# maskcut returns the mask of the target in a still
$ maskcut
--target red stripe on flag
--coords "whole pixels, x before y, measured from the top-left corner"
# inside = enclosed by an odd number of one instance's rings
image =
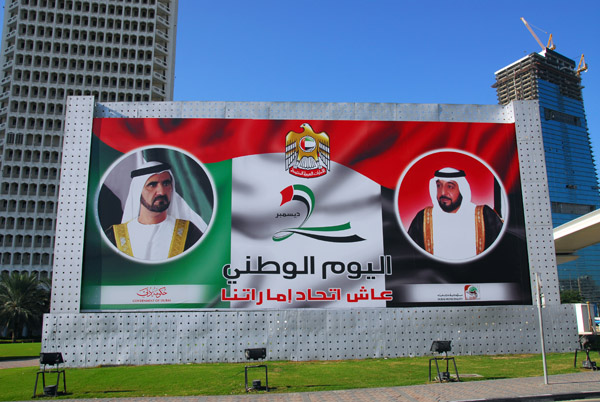
[[[282,201],[280,205],[280,206],[292,200],[294,192],[293,187],[294,186],[288,186],[280,192],[282,197]]]
[[[291,131],[302,133],[301,123],[309,123],[318,132],[325,132],[330,138],[331,160],[350,168],[387,188],[395,188],[403,171],[410,162],[423,153],[442,148],[459,149],[476,155],[491,165],[502,179],[505,187],[509,192],[520,186],[514,124],[482,123],[429,122],[304,120],[203,119],[202,119],[111,118],[94,119],[93,132],[105,144],[123,153],[148,145],[167,145],[185,149],[204,163],[212,163],[244,156],[279,152],[284,160],[286,134]]]

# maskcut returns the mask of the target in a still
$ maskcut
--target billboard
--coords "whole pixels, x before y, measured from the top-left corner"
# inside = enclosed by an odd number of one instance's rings
[[[111,118],[96,118],[93,125],[84,242],[81,311],[201,309],[269,309],[531,304],[531,294],[520,174],[514,124],[386,121]]]

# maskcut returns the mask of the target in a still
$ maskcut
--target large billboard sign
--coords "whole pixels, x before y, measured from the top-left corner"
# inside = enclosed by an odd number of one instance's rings
[[[93,128],[84,245],[81,311],[201,309],[238,309],[333,308],[525,304],[532,303],[521,185],[514,124],[386,121],[211,119],[95,118]]]

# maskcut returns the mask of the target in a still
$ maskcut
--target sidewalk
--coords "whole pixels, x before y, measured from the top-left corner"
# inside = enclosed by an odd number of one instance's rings
[[[17,358],[4,360],[0,361],[0,369],[10,368],[25,367],[33,367],[39,365],[39,357],[33,357],[29,358]]]
[[[335,391],[279,394],[262,392],[256,394],[224,396],[166,397],[88,399],[70,399],[70,401],[91,402],[223,402],[245,401],[274,402],[419,402],[480,401],[484,400],[497,402],[504,401],[561,401],[591,398],[600,398],[600,372],[590,371],[579,373],[549,376],[549,385],[545,385],[543,377],[538,377],[446,383],[384,388],[358,389]]]

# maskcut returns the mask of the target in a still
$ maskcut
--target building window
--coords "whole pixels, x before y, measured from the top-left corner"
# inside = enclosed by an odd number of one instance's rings
[[[581,126],[581,120],[579,117],[571,115],[566,113],[553,110],[548,108],[544,108],[544,116],[545,120],[551,120],[572,125],[577,126]]]
[[[588,205],[568,203],[554,202],[551,203],[552,213],[572,214],[577,215],[584,215],[593,211],[597,208],[593,205]]]

